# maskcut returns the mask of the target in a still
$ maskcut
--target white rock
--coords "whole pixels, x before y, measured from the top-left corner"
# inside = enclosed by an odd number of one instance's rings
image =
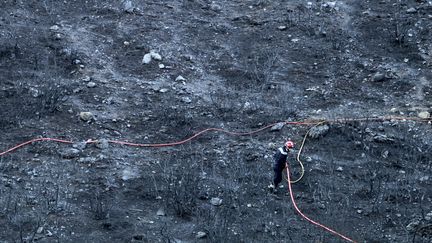
[[[125,0],[123,3],[123,8],[125,12],[129,13],[133,13],[134,8],[131,1],[129,0]]]
[[[287,26],[283,25],[279,26],[278,25],[278,30],[281,30],[282,31],[287,29]]]
[[[57,31],[61,28],[57,25],[54,25],[49,28],[51,31]]]
[[[94,115],[90,112],[80,112],[80,114],[79,115],[81,120],[86,121],[90,121],[94,119]]]
[[[152,54],[149,53],[145,54],[142,60],[142,64],[148,64],[150,63],[152,58],[151,59],[151,55]]]
[[[217,198],[212,198],[210,201],[210,203],[214,206],[220,206],[222,204],[222,200],[223,199],[219,198],[215,197]]]
[[[411,13],[415,13],[418,11],[413,7],[408,9],[407,8],[406,13],[410,14]]]
[[[98,85],[94,82],[88,82],[86,86],[89,88],[93,88],[97,86]]]
[[[426,111],[423,111],[419,113],[418,116],[419,117],[423,119],[431,118],[430,117],[430,113]]]
[[[200,239],[201,238],[205,238],[207,235],[208,234],[202,231],[199,231],[198,233],[197,231],[196,238]]]
[[[161,63],[158,65],[160,69],[164,69],[165,67],[165,65]]]
[[[162,60],[162,56],[160,54],[153,51],[151,51],[150,54],[151,58],[155,60],[159,60],[158,61]]]
[[[127,167],[129,168],[125,168],[122,172],[122,180],[126,181],[132,179],[139,178],[140,176],[137,170],[133,168]]]
[[[337,167],[336,171],[341,172],[343,171],[343,167],[339,166],[340,167]]]
[[[166,216],[166,214],[163,208],[161,208],[157,211],[156,215],[159,216]]]
[[[179,82],[186,81],[186,80],[183,76],[179,75],[175,80],[177,82]]]

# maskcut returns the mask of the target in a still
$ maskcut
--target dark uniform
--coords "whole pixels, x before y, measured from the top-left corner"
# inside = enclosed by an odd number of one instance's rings
[[[276,189],[278,185],[282,180],[282,174],[284,169],[286,165],[286,162],[289,150],[284,146],[280,148],[279,148],[277,152],[274,157],[275,161],[274,166],[273,164],[274,174],[273,184]]]

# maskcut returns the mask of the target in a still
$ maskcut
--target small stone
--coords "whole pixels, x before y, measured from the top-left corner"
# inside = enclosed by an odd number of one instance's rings
[[[207,235],[207,233],[203,232],[204,231],[199,231],[198,233],[197,231],[196,238],[200,239],[203,238],[205,238]]]
[[[374,74],[372,78],[372,81],[377,82],[379,82],[385,80],[385,75],[383,73],[379,72],[378,72]]]
[[[93,88],[97,86],[98,85],[94,82],[88,82],[86,86],[89,88]]]
[[[253,207],[252,206],[252,204],[248,203],[247,206],[249,208]]]
[[[130,0],[127,0],[123,1],[123,10],[128,13],[133,13],[134,8],[131,1]]]
[[[152,58],[151,59],[151,55],[152,54],[149,53],[145,54],[142,60],[142,64],[148,64],[150,63]]]
[[[358,215],[359,214],[362,214],[364,212],[361,210],[357,210]]]
[[[80,153],[80,150],[73,148],[69,148],[71,149],[67,149],[60,151],[60,156],[61,154],[62,158],[68,159],[72,159],[78,157]]]
[[[339,166],[340,167],[337,167],[336,171],[341,172],[343,171],[343,167]]]
[[[426,119],[430,118],[430,113],[426,111],[423,111],[419,113],[418,116],[419,118]]]
[[[109,143],[107,139],[101,139],[99,140],[95,143],[95,146],[100,149],[107,149],[109,147]]]
[[[191,103],[192,101],[190,97],[183,97],[181,98],[182,102],[187,103]]]
[[[166,88],[162,88],[158,90],[160,93],[165,93],[169,90]]]
[[[36,232],[37,234],[41,234],[42,233],[44,228],[41,226],[40,228],[39,226]]]
[[[287,30],[287,26],[283,25],[279,26],[278,25],[278,30],[282,31]]]
[[[416,231],[416,230],[420,224],[420,221],[417,219],[412,221],[406,226],[406,228],[409,232],[413,232]]]
[[[428,176],[423,176],[419,178],[420,182],[424,182],[429,180],[430,177]]]
[[[212,198],[210,201],[210,203],[214,206],[220,206],[222,203],[222,199],[215,197],[217,198]]]
[[[416,8],[412,7],[408,9],[407,8],[406,13],[410,14],[415,13],[417,12]]]
[[[85,82],[90,82],[91,81],[91,77],[87,76],[86,76],[81,80]]]
[[[212,3],[210,5],[210,9],[213,11],[218,12],[222,10],[222,7],[214,1],[212,1]]]
[[[165,65],[161,63],[158,65],[160,69],[164,69],[165,67]]]
[[[130,42],[129,41],[125,41],[124,40],[123,45],[128,46],[130,45]]]
[[[51,31],[57,31],[61,28],[57,25],[54,25],[49,28]]]
[[[431,221],[432,219],[432,211],[428,213],[427,213],[425,217],[426,222],[427,221]]]
[[[311,129],[308,135],[310,137],[315,139],[326,135],[328,132],[330,128],[327,124],[323,124],[325,125],[316,126]]]
[[[293,38],[292,40],[291,38],[291,42],[292,42],[296,43],[300,41],[301,40],[297,38]]]
[[[94,119],[94,115],[90,112],[80,112],[80,114],[79,115],[81,120],[88,122],[93,120]]]
[[[151,58],[155,60],[159,60],[158,61],[162,60],[162,56],[159,54],[153,51],[151,51],[150,54]]]
[[[156,215],[159,216],[166,216],[166,214],[163,208],[161,208],[157,211]]]
[[[272,126],[270,130],[273,131],[278,131],[282,129],[284,127],[285,123],[284,122],[280,122],[278,123],[273,126]]]
[[[175,81],[178,82],[182,82],[187,80],[182,76],[180,75],[176,77]]]

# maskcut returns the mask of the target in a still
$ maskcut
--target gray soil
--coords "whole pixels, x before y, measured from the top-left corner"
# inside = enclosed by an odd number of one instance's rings
[[[387,116],[426,117],[432,112],[432,2],[417,0],[344,1],[256,0],[164,0],[158,1],[136,0],[0,0],[0,151],[35,137],[53,137],[75,141],[74,145],[51,142],[35,143],[0,157],[0,242],[343,242],[339,238],[307,222],[296,213],[290,201],[286,183],[274,196],[267,188],[272,180],[273,153],[288,138],[298,145],[289,158],[293,178],[298,177],[300,169],[294,157],[309,126],[286,126],[276,131],[266,130],[250,136],[233,136],[212,131],[180,146],[160,148],[138,148],[105,143],[103,139],[150,143],[179,141],[205,128],[214,127],[235,131],[249,131],[279,121]],[[387,120],[383,121],[347,121],[328,124],[329,130],[307,139],[302,156],[306,171],[304,178],[292,186],[298,206],[311,218],[359,242],[430,242],[432,238],[432,143],[431,124],[426,122]],[[83,143],[89,139],[100,139],[98,146]]]

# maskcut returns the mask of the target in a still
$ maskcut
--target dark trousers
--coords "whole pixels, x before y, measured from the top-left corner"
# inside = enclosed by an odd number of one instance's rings
[[[284,168],[276,167],[274,167],[274,176],[273,183],[274,181],[274,186],[277,187],[282,180],[282,175]]]

